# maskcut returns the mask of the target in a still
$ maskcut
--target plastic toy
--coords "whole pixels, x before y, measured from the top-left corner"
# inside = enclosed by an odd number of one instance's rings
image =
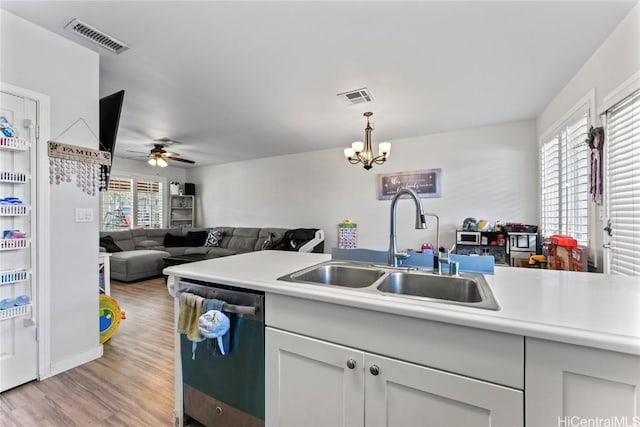
[[[107,341],[114,335],[118,328],[121,320],[127,319],[124,311],[121,310],[117,301],[113,298],[107,295],[102,294],[100,295],[99,316],[100,343],[104,344]]]

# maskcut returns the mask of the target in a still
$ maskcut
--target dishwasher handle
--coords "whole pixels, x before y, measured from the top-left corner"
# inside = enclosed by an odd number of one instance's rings
[[[221,310],[229,313],[234,313],[244,317],[262,322],[264,321],[264,293],[257,293],[238,288],[229,289],[213,283],[195,283],[184,280],[180,280],[176,287],[175,296],[179,298],[179,295],[184,292],[192,293],[208,299],[217,299],[227,302]]]
[[[255,306],[243,306],[230,304],[226,303],[222,310],[227,312],[255,316],[259,308]]]

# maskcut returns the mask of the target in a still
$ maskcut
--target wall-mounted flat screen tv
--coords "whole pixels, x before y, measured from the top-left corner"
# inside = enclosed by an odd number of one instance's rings
[[[113,165],[113,157],[119,124],[124,97],[125,91],[120,91],[104,97],[100,99],[99,107],[100,125],[99,136],[101,145],[100,149],[111,153]],[[101,174],[105,175],[104,187],[100,187],[101,191],[107,191],[111,166],[101,166]]]

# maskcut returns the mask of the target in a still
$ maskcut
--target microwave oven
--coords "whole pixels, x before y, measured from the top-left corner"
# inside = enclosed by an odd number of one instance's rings
[[[461,245],[481,245],[481,233],[476,231],[457,231],[456,244]]]

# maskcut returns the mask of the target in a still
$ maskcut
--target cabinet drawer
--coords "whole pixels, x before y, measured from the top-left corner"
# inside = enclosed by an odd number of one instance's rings
[[[379,354],[519,389],[524,389],[524,337],[520,336],[373,311],[268,293],[265,299],[265,316],[266,324],[273,327]]]

